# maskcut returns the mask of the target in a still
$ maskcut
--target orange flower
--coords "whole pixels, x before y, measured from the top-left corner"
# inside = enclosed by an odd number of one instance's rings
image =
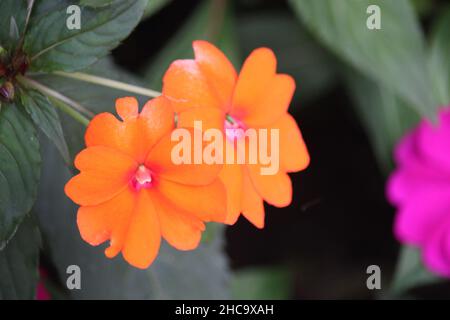
[[[225,189],[217,176],[221,168],[220,165],[189,164],[174,165],[171,160],[171,149],[173,144],[170,139],[170,134],[174,128],[174,114],[170,103],[164,96],[148,101],[139,114],[137,99],[128,97],[116,100],[116,110],[122,121],[109,113],[98,114],[89,124],[85,137],[87,147],[78,154],[75,160],[75,167],[81,172],[67,183],[64,191],[73,201],[81,206],[78,211],[77,222],[82,238],[90,244],[96,246],[110,239],[110,245],[105,251],[106,257],[113,258],[121,251],[126,261],[137,268],[146,268],[154,261],[160,246],[161,236],[174,247],[180,250],[190,250],[196,248],[200,240],[205,221],[224,222],[226,211]]]
[[[195,41],[193,45],[195,60],[178,60],[173,62],[165,74],[163,81],[163,94],[172,101],[175,112],[179,112],[179,125],[185,127],[192,126],[194,120],[202,120],[204,130],[211,127],[221,129],[234,128],[279,129],[279,149],[280,169],[275,175],[260,175],[261,163],[240,165],[225,164],[219,176],[227,188],[227,223],[234,224],[241,213],[257,227],[264,228],[264,212],[263,199],[273,206],[282,207],[289,205],[292,199],[292,186],[287,172],[295,172],[305,169],[309,163],[309,156],[300,131],[294,119],[287,111],[295,89],[295,81],[288,75],[276,73],[276,57],[270,49],[260,48],[253,51],[245,62],[239,76],[230,62],[222,52],[213,45],[205,41]],[[235,147],[234,137],[226,141]]]

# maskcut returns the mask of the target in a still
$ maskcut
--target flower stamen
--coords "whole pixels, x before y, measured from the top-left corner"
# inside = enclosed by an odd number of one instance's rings
[[[226,116],[225,123],[225,133],[227,138],[231,141],[233,141],[241,138],[245,135],[245,131],[246,129],[244,124],[240,121],[227,114]]]
[[[134,188],[138,191],[143,188],[148,188],[152,186],[152,182],[153,182],[151,170],[150,170],[146,167],[143,165],[139,165],[139,166],[136,172],[132,181],[132,184]]]

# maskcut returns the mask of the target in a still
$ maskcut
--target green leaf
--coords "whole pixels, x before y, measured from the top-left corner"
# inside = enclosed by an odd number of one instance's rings
[[[36,224],[33,216],[27,216],[22,223],[13,239],[8,244],[4,249],[0,251],[0,300],[34,299],[36,290],[39,277],[38,268],[39,256],[39,252],[41,241],[39,230]]]
[[[353,99],[356,112],[360,118],[362,123],[365,128],[381,167],[384,173],[388,173],[393,168],[393,161],[392,156],[394,147],[400,138],[419,121],[420,117],[417,112],[401,99],[394,95],[393,91],[385,87],[381,86],[367,78],[355,72],[348,70],[346,76],[348,88]]]
[[[35,71],[53,71],[57,70],[74,71],[82,69],[92,64],[105,55],[112,49],[118,45],[120,41],[127,37],[141,19],[146,2],[145,0],[128,0],[116,1],[107,7],[95,8],[83,7],[81,13],[81,29],[69,30],[66,26],[66,21],[69,16],[66,12],[67,7],[73,3],[64,0],[52,5],[53,0],[47,0],[36,4],[38,7],[30,22],[30,30],[25,39],[25,51],[31,56],[31,69]],[[39,8],[40,3],[45,9]]]
[[[235,272],[232,281],[232,295],[233,299],[242,300],[240,299],[263,300],[276,300],[289,299],[292,292],[293,286],[292,288],[293,281],[291,273],[284,268],[278,267],[260,267],[258,268],[248,268],[241,270]]]
[[[154,14],[158,11],[163,7],[172,1],[174,0],[148,0],[148,2],[144,12],[144,18],[147,18]]]
[[[450,7],[448,7],[439,19],[435,27],[434,26],[430,56],[430,65],[433,83],[433,87],[438,98],[441,106],[446,106],[450,104]]]
[[[404,246],[401,251],[399,261],[389,293],[392,296],[399,296],[405,294],[407,290],[411,289],[415,287],[434,283],[442,279],[433,274],[426,269],[422,261],[422,258],[419,250],[412,247]]]
[[[193,299],[222,299],[230,297],[228,285],[229,275],[226,256],[223,251],[223,231],[217,233],[214,239],[202,244],[194,251],[180,252],[164,244],[154,264],[147,270],[142,271],[130,266],[119,256],[112,260],[105,257],[103,252],[104,246],[92,247],[82,240],[77,229],[76,220],[77,207],[65,195],[63,189],[66,182],[73,175],[54,154],[56,150],[50,145],[46,145],[44,151],[45,157],[41,190],[35,209],[38,215],[43,236],[46,241],[50,256],[64,284],[67,277],[66,268],[71,264],[80,265],[82,273],[82,290],[73,290],[69,292],[70,297],[86,299],[95,298],[107,298],[118,299],[122,298],[153,299],[157,298],[176,299],[186,298]],[[57,76],[40,76],[36,79],[83,104],[95,112],[107,111],[114,112],[115,99],[128,93]],[[142,85],[141,81],[120,70],[109,59],[101,61],[84,72],[135,84]],[[83,138],[85,129],[73,121],[63,118],[66,136],[73,138],[67,141],[72,152],[77,152],[84,144]],[[142,103],[149,99],[145,97],[138,97]]]
[[[0,114],[0,249],[5,246],[7,241],[11,238],[27,213],[30,211],[36,197],[40,171],[40,157],[39,144],[33,124],[22,112],[17,106],[13,104],[3,105]]]
[[[144,75],[146,82],[152,89],[160,90],[162,86],[162,79],[164,74],[170,65],[175,60],[180,59],[193,58],[192,41],[201,39],[210,41],[224,51],[227,56],[235,65],[240,62],[239,52],[237,52],[233,18],[229,8],[219,13],[224,15],[223,22],[219,27],[217,33],[213,35],[211,33],[211,28],[212,19],[217,13],[217,9],[214,5],[214,1],[204,1],[200,5],[189,19],[180,29],[180,30],[156,56],[145,70]]]
[[[115,113],[115,102],[117,98],[130,95],[130,92],[118,90],[81,81],[70,79],[55,75],[40,75],[34,77],[34,79],[78,102],[94,113],[97,113],[106,111]],[[126,73],[113,63],[111,59],[102,59],[84,71],[89,74],[105,77],[135,85],[142,86],[142,82],[130,75]],[[63,129],[69,149],[70,154],[72,158],[84,145],[84,132],[86,128],[71,118],[64,114],[60,114],[61,121],[63,125]],[[145,103],[150,98],[141,96],[136,96],[141,104]]]
[[[9,50],[13,48],[17,41],[16,37],[17,33],[22,34],[24,28],[27,11],[27,0],[0,0],[0,47]],[[14,38],[11,37],[11,32],[13,32]]]
[[[95,8],[106,6],[111,4],[115,0],[80,0],[80,5],[85,6],[87,6]]]
[[[67,144],[65,140],[58,113],[47,97],[36,91],[30,91],[28,92],[22,92],[20,97],[22,105],[26,111],[31,117],[34,122],[55,145],[63,158],[68,164],[70,160]]]
[[[411,105],[422,115],[433,117],[437,106],[437,102],[433,95],[432,84],[426,61],[425,48],[422,34],[415,14],[408,0],[380,0],[375,2],[381,9],[381,30],[369,30],[366,25],[366,21],[369,16],[365,11],[374,2],[370,0],[348,0],[344,1],[326,0],[291,0],[290,2],[295,12],[300,16],[307,27],[327,46],[342,59],[376,82],[386,87],[391,88],[393,92]]]

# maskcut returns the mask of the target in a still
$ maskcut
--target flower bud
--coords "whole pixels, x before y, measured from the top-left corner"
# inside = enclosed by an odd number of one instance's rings
[[[0,98],[5,101],[11,101],[14,99],[14,95],[15,91],[14,87],[12,83],[8,81],[7,83],[6,81],[0,89]]]
[[[12,64],[12,69],[16,72],[13,74],[17,74],[19,73],[23,75],[26,71],[28,68],[29,64],[28,57],[22,52],[18,53],[13,59]]]

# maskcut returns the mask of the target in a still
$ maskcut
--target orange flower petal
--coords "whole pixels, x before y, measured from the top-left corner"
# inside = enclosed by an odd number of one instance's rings
[[[117,178],[121,180],[128,181],[132,173],[136,170],[138,163],[131,157],[112,148],[100,146],[93,146],[95,147],[90,147],[83,150],[76,156],[74,164],[77,169],[83,172],[89,172],[93,174],[113,179]]]
[[[291,203],[292,199],[292,186],[291,181],[287,173],[280,171],[273,175],[261,175],[260,171],[261,165],[247,165],[249,175],[252,183],[254,187],[257,192],[265,201],[274,206],[279,207],[283,207],[287,206]]]
[[[75,159],[75,165],[81,172],[70,180],[65,187],[65,194],[69,197],[76,203],[82,205],[96,205],[112,198],[125,188],[126,188],[138,164],[132,158],[113,149],[105,147],[90,147],[80,152]]]
[[[166,179],[176,182],[188,185],[207,185],[213,182],[217,177],[221,169],[222,165],[216,164],[194,164],[194,135],[199,134],[201,139],[202,132],[198,130],[186,129],[191,138],[190,148],[191,152],[190,164],[180,163],[182,164],[175,164],[172,158],[172,149],[180,142],[171,140],[171,136],[167,135],[158,142],[150,152],[145,162],[145,165],[158,175]],[[202,143],[201,148],[203,144],[203,140]]]
[[[79,205],[96,205],[104,202],[112,198],[127,187],[127,182],[118,179],[112,180],[107,177],[97,175],[90,172],[83,172],[73,177],[65,186],[65,191],[66,195]]]
[[[209,82],[197,63],[193,60],[175,60],[170,66],[163,78],[163,88],[162,93],[172,101],[175,112],[181,112],[193,107],[205,107],[220,108],[220,100],[211,89]]]
[[[246,114],[241,120],[250,127],[261,127],[271,123],[282,116],[283,114],[287,112],[295,90],[295,81],[291,76],[283,74],[276,74],[270,81],[263,95],[261,96],[251,104],[244,106]]]
[[[201,232],[205,229],[205,225],[199,219],[185,211],[181,210],[173,205],[168,201],[159,196],[154,196],[153,199],[159,218],[162,236],[172,246],[179,250],[191,250],[197,247],[201,239]]]
[[[136,204],[132,214],[126,237],[122,251],[123,256],[126,261],[137,268],[145,269],[153,262],[156,257],[160,247],[161,237],[161,233],[159,221],[155,208],[147,191],[139,192]]]
[[[285,170],[289,172],[295,172],[303,170],[309,165],[310,159],[309,154],[301,133],[294,118],[290,114],[286,113],[271,125],[270,125],[268,129],[273,129],[271,128],[279,129],[280,147],[279,145],[280,157],[280,166]]]
[[[119,116],[124,120],[130,119],[138,116],[138,102],[136,98],[132,97],[124,97],[122,98],[118,98],[116,101],[116,110]]]
[[[139,137],[144,140],[145,150],[145,156],[156,143],[173,130],[175,126],[174,119],[174,111],[171,103],[166,97],[161,96],[148,101],[144,106],[139,116],[139,119],[142,131]]]
[[[236,222],[241,212],[242,193],[247,191],[243,190],[242,166],[235,164],[225,164],[222,169],[219,176],[224,185],[226,189],[227,199],[227,215],[225,223],[232,225]]]
[[[231,63],[227,58],[217,47],[206,41],[193,41],[193,47],[195,55],[195,60],[210,84],[210,90],[216,93],[222,107],[227,111],[230,104],[237,77],[236,71]]]
[[[128,189],[126,189],[110,200],[95,206],[83,206],[79,208],[77,216],[77,222],[80,233],[83,240],[94,246],[98,245],[110,239],[110,246],[105,250],[105,254],[111,258],[117,255],[122,249],[125,237],[125,233],[134,207],[135,195]]]
[[[87,146],[104,146],[119,150],[131,156],[140,162],[144,161],[146,156],[152,147],[161,137],[169,132],[174,126],[174,114],[170,103],[165,97],[159,97],[149,101],[144,106],[142,111],[137,117],[137,106],[131,98],[118,99],[117,104],[117,111],[124,121],[119,120],[109,113],[103,113],[96,116],[90,123],[86,132],[85,138]]]
[[[203,131],[204,130],[215,128],[220,130],[223,132],[225,118],[225,114],[222,110],[210,108],[203,108],[199,107],[197,108],[192,108],[188,110],[182,112],[178,114],[178,123],[177,127],[182,128],[194,128],[194,121],[201,121]]]
[[[256,192],[248,174],[247,170],[243,170],[243,183],[242,206],[242,213],[246,219],[248,219],[252,224],[261,229],[264,228],[264,217],[265,217],[263,200],[261,196]]]
[[[210,185],[204,186],[191,186],[180,184],[163,179],[162,179],[157,183],[156,187],[165,198],[170,200],[173,205],[189,212],[193,214],[200,219],[206,222],[212,221],[217,222],[224,222],[226,215],[226,192],[223,183],[218,179],[214,180]]]
[[[259,107],[261,103],[272,90],[270,86],[276,74],[276,58],[274,54],[270,49],[264,48],[260,48],[253,51],[249,56],[244,63],[238,78],[232,102],[231,114],[243,121],[248,117],[253,116],[255,112],[265,112],[265,110],[260,110]],[[277,106],[272,106],[272,108],[277,108]]]
[[[94,117],[88,126],[85,136],[85,139],[87,147],[96,146],[104,146],[116,149],[137,159],[141,149],[139,137],[139,130],[136,119],[130,120],[123,122],[117,119],[116,117],[109,113],[101,113]]]

